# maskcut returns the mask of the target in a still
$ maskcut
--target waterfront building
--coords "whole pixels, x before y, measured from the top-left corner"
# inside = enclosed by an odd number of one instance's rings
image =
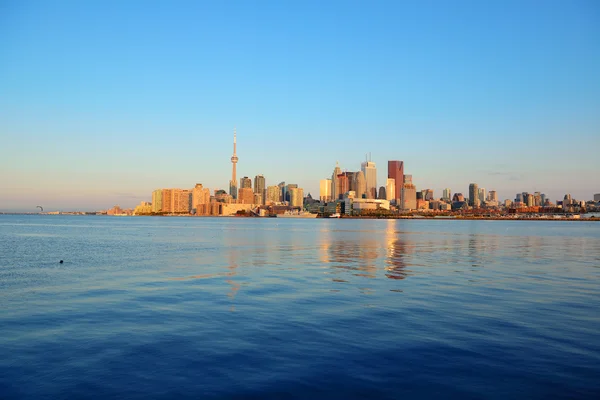
[[[394,180],[395,193],[391,196],[388,190],[388,198],[392,196],[398,205],[401,199],[401,193],[404,186],[404,168],[403,161],[395,160],[389,160],[388,163],[388,178]]]
[[[386,187],[385,186],[381,186],[379,189],[378,195],[377,198],[380,199],[387,199],[386,191]]]
[[[304,198],[303,197],[303,189],[296,186],[297,187],[294,187],[290,188],[290,205],[293,207],[302,207]]]
[[[147,215],[152,213],[152,203],[143,201],[141,203],[134,208],[133,215]]]
[[[172,213],[173,207],[173,190],[171,189],[163,189],[162,192],[162,205],[161,212],[168,213]]]
[[[267,189],[267,193],[266,197],[265,202],[266,205],[270,205],[281,202],[280,201],[280,196],[281,190],[279,186],[268,186]]]
[[[254,194],[251,187],[241,187],[238,192],[238,199],[237,203],[240,204],[255,204],[254,201]]]
[[[442,199],[446,201],[450,201],[451,199],[451,190],[450,188],[446,188],[443,190],[443,194]]]
[[[396,197],[395,199],[396,193],[396,186],[395,188],[396,180],[393,178],[387,178],[386,185],[386,195],[385,199],[392,202],[396,203]]]
[[[284,201],[286,201],[289,203],[291,200],[291,192],[290,194],[291,189],[295,188],[299,188],[297,184],[287,184],[285,188],[285,196]]]
[[[163,203],[162,199],[163,189],[157,189],[152,192],[152,212],[154,213],[158,213],[162,212]]]
[[[255,176],[254,181],[254,192],[255,194],[259,194],[262,196],[264,191],[266,188],[266,181],[264,176],[260,174]]]
[[[246,176],[244,176],[244,177],[240,179],[240,184],[239,188],[241,189],[244,188],[248,188],[252,189],[252,180]]]
[[[346,197],[344,200],[344,213],[350,215],[356,215],[360,214],[364,211],[369,211],[382,209],[385,210],[390,210],[390,201],[385,199],[370,199],[351,197]]]
[[[478,185],[475,183],[471,183],[469,186],[469,206],[473,207],[474,208],[479,208],[480,204],[479,197]]]
[[[356,197],[358,198],[362,198],[366,197],[366,182],[364,173],[362,171],[358,171],[355,175],[355,187]]]
[[[229,189],[229,193],[232,197],[233,199],[237,199],[237,188],[236,167],[237,163],[239,160],[236,153],[236,131],[234,127],[233,153],[233,154],[231,158],[232,166],[232,178],[230,181]]]
[[[347,175],[344,173],[342,173],[338,175],[336,179],[337,179],[336,186],[339,191],[339,197],[340,195],[343,199],[343,195],[349,191],[349,181]]]
[[[191,210],[192,195],[192,191],[187,189],[173,189],[172,194],[173,198],[172,203],[172,213],[179,214],[189,214]]]
[[[486,199],[486,189],[484,188],[479,188],[478,191],[478,196],[480,204],[481,204],[485,203]]]
[[[207,202],[208,202],[205,198],[205,191],[202,184],[199,183],[198,182],[192,190],[192,201],[191,206],[192,212],[196,213],[197,205],[199,204],[203,204]]]
[[[336,160],[336,166],[332,174],[332,199],[336,200],[340,198],[340,194],[341,194],[338,186],[338,182],[337,177],[341,172],[341,167],[340,169],[339,164]]]
[[[413,210],[417,208],[417,197],[416,188],[412,181],[412,175],[404,175],[403,177],[404,185],[401,194],[400,209],[405,210]]]
[[[320,195],[319,197],[321,202],[325,202],[326,203],[331,201],[332,199],[331,191],[332,183],[331,179],[322,179],[320,182]]]
[[[367,198],[371,198],[372,199],[376,198],[377,194],[377,173],[376,164],[371,161],[366,161],[361,164],[361,170],[365,177]]]

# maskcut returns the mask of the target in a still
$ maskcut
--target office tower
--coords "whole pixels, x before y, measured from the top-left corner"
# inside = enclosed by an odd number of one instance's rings
[[[361,169],[365,177],[367,198],[374,199],[377,195],[377,175],[376,164],[370,161],[366,161],[361,164]]]
[[[281,202],[285,201],[286,195],[286,187],[285,182],[280,182],[278,185],[278,186],[280,190],[280,197],[279,202]]]
[[[527,194],[526,199],[526,203],[527,207],[533,207],[535,204],[534,199],[534,195],[532,194]]]
[[[471,183],[469,186],[469,205],[472,207],[477,208],[480,206],[478,186],[476,183]]]
[[[332,183],[331,179],[322,179],[320,182],[320,201],[323,202],[330,202],[331,200],[331,189]]]
[[[389,160],[388,163],[388,178],[394,179],[395,183],[395,192],[392,197],[399,203],[401,198],[401,193],[404,186],[404,168],[403,161],[395,160]],[[391,197],[389,193],[388,192],[388,197]]]
[[[546,195],[542,193],[541,196],[541,200],[543,205],[545,206],[546,204],[547,197]]]
[[[567,205],[571,205],[572,203],[572,198],[570,194],[565,194],[563,202],[563,206]]]
[[[446,201],[450,201],[451,199],[451,192],[450,188],[445,188],[443,191],[443,195],[442,199]]]
[[[332,199],[336,200],[340,198],[340,194],[338,186],[337,176],[342,173],[341,172],[341,167],[340,169],[339,164],[336,160],[336,166],[332,174]]]
[[[268,186],[266,192],[267,192],[265,202],[266,205],[270,205],[281,202],[280,201],[281,195],[281,188],[278,186]]]
[[[386,187],[382,186],[379,188],[378,195],[377,199],[385,199],[387,198],[386,191]]]
[[[417,197],[416,188],[412,181],[412,175],[403,175],[403,180],[404,184],[401,192],[400,207],[403,210],[413,210],[417,208]]]
[[[154,213],[158,213],[162,212],[163,204],[162,198],[163,190],[161,189],[157,189],[152,192],[152,212]]]
[[[386,195],[385,199],[390,201],[391,202],[396,202],[396,197],[395,199],[396,193],[396,189],[395,185],[396,181],[394,178],[387,178],[386,185]]]
[[[364,171],[358,171],[355,176],[356,184],[356,198],[362,198],[366,196],[366,183],[365,176],[363,172]]]
[[[254,204],[260,205],[263,204],[262,199],[263,199],[262,194],[258,193],[254,193],[253,205]]]
[[[600,202],[600,193],[598,194],[594,194],[593,197],[593,201],[596,202]]]
[[[297,184],[287,184],[285,188],[285,197],[284,201],[291,202],[291,192],[290,194],[291,189],[295,188],[299,188]]]
[[[234,128],[233,154],[231,158],[232,166],[232,178],[230,182],[229,189],[229,193],[232,197],[233,199],[237,199],[237,188],[236,167],[237,163],[239,160],[236,153],[236,131]]]
[[[244,177],[240,179],[240,184],[239,188],[248,188],[252,189],[252,180],[246,176],[244,176]]]
[[[534,206],[541,206],[543,205],[542,201],[541,192],[535,192],[533,196],[534,196],[533,200]]]
[[[517,193],[516,195],[515,202],[520,203],[524,202],[523,201],[523,194],[521,193]]]
[[[343,195],[349,191],[349,181],[347,175],[344,173],[342,173],[337,176],[336,186],[339,193],[340,198],[343,198]]]
[[[486,199],[486,189],[484,188],[479,188],[478,191],[478,196],[480,204],[481,204],[485,203]]]
[[[356,193],[356,172],[344,172],[348,180],[348,191],[355,191]]]
[[[490,201],[494,202],[498,202],[497,192],[495,190],[491,190],[493,191],[490,191],[488,197]]]
[[[255,194],[259,194],[262,196],[264,191],[266,187],[266,183],[265,179],[263,175],[256,175],[254,179],[254,192]]]
[[[238,194],[238,204],[254,204],[254,194],[251,188],[248,187],[244,187],[239,189]]]
[[[426,201],[430,201],[434,200],[434,193],[432,189],[426,189],[421,191],[422,195],[422,199]]]
[[[302,207],[304,198],[303,197],[303,188],[293,187],[291,188],[290,189],[290,205],[293,207]]]

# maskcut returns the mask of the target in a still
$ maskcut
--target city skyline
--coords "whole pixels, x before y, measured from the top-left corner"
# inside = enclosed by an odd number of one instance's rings
[[[30,211],[38,205],[57,210],[98,210],[117,204],[127,208],[148,199],[154,189],[168,187],[193,188],[199,181],[207,188],[228,190],[231,175],[231,130],[237,126],[240,160],[236,177],[264,175],[267,186],[291,181],[318,199],[320,179],[330,178],[337,159],[342,170],[357,172],[366,152],[377,166],[377,189],[387,183],[386,161],[401,159],[417,190],[429,188],[440,198],[444,187],[466,195],[470,182],[497,192],[500,202],[522,191],[545,193],[554,203],[568,193],[578,199],[591,199],[600,189],[596,163],[600,126],[600,79],[600,31],[598,6],[592,2],[545,2],[542,8],[533,2],[439,4],[435,6],[382,1],[377,7],[334,1],[299,5],[272,3],[256,5],[183,2],[176,6],[156,2],[141,8],[133,4],[43,3],[13,2],[5,4],[1,19],[0,49],[4,62],[0,64],[0,141],[0,211]]]

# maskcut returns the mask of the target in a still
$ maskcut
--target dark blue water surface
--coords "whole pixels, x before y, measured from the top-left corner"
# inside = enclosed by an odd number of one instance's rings
[[[387,220],[323,220],[66,216],[0,216],[0,398],[341,398],[598,398],[600,394],[600,223],[588,222]]]

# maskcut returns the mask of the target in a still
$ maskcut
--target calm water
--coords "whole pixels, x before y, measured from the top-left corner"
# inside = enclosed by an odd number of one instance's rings
[[[600,394],[600,222],[319,220],[41,216],[0,216],[0,398],[285,398],[598,398]]]

